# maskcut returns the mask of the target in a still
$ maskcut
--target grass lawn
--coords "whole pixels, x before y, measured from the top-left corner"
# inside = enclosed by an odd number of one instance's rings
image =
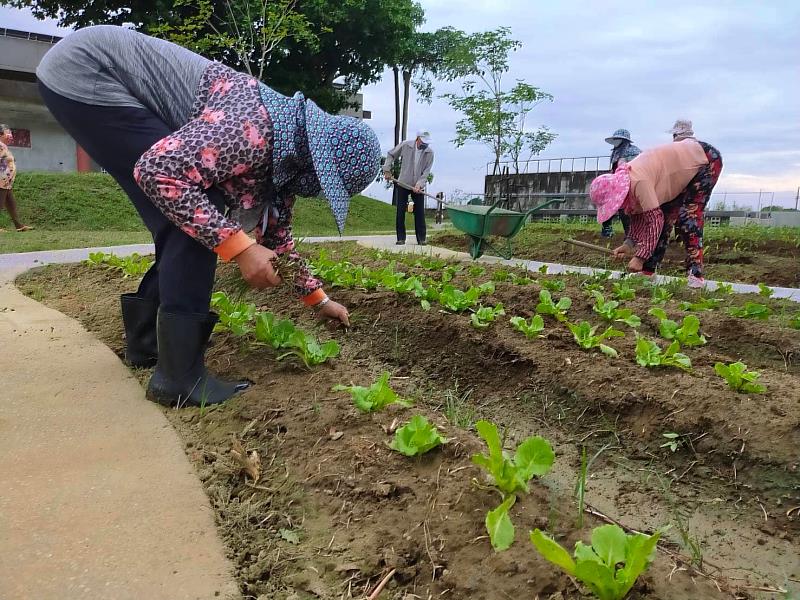
[[[34,231],[19,234],[14,231],[7,212],[0,213],[0,229],[6,229],[6,233],[0,233],[0,253],[23,252],[52,249],[145,243],[151,241],[149,236],[133,206],[110,176],[99,173],[55,173],[21,172],[16,179],[15,192],[22,221],[35,227]],[[395,209],[391,205],[360,195],[352,199],[345,231],[346,235],[380,233],[394,232]],[[338,234],[333,217],[325,199],[298,199],[295,209],[294,226],[296,236],[321,236]],[[407,224],[413,231],[413,220],[408,215]]]

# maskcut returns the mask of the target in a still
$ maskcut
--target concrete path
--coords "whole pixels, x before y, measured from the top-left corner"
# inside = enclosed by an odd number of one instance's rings
[[[3,358],[0,388],[0,598],[10,600],[208,600],[240,597],[215,526],[212,510],[176,434],[157,407],[145,399],[142,387],[111,351],[71,319],[22,295],[10,282],[12,275],[28,268],[33,260],[79,260],[78,253],[61,251],[54,257],[49,253],[35,253],[38,257],[3,256],[0,262],[0,354]]]

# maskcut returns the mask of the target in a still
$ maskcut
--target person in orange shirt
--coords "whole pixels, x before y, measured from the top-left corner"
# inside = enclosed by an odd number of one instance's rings
[[[709,144],[692,139],[685,139],[645,151],[629,163],[623,164],[612,174],[601,175],[590,184],[590,198],[597,208],[597,220],[601,223],[621,208],[631,217],[630,230],[626,242],[612,252],[616,258],[629,258],[628,271],[652,275],[663,259],[671,232],[677,223],[686,251],[686,264],[689,287],[704,288],[703,265],[703,238],[704,210],[722,169],[722,159],[718,150]]]

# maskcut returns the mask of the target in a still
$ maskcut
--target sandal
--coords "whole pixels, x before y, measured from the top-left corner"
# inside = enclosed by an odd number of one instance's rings
[[[32,226],[30,226],[24,225],[16,229],[17,232],[21,232],[30,231],[34,229]]]

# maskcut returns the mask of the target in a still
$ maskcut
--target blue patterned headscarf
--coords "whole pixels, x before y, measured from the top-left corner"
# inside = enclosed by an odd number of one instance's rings
[[[380,143],[370,127],[355,118],[328,115],[299,92],[291,98],[281,95],[261,83],[260,88],[261,98],[273,121],[274,137],[272,180],[277,190],[307,196],[325,195],[332,210],[339,232],[343,231],[351,196],[363,191],[375,178],[380,168]]]

